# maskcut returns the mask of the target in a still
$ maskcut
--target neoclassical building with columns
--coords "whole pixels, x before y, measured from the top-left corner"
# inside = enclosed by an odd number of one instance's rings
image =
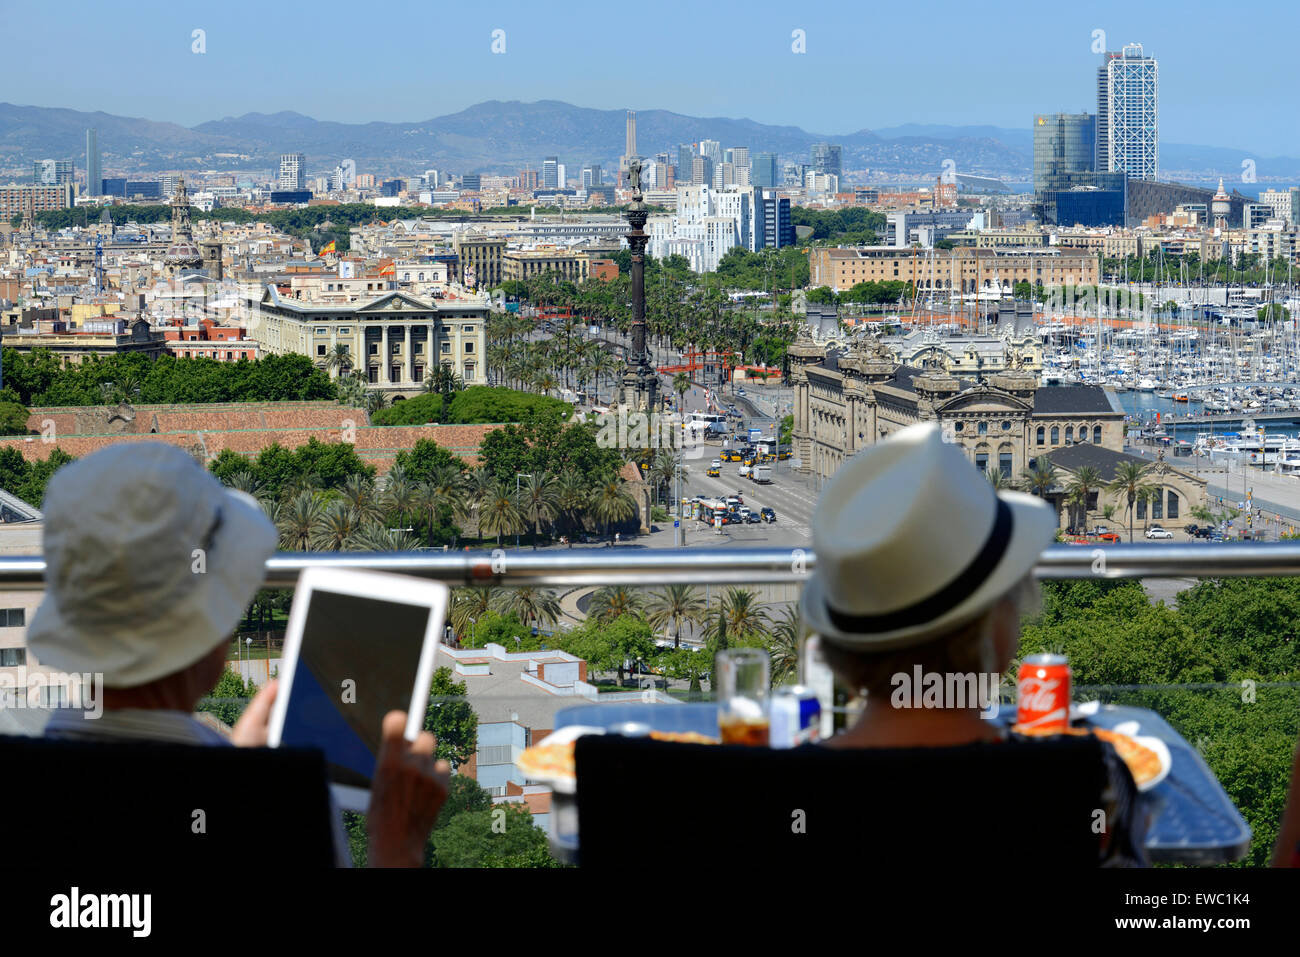
[[[795,387],[793,446],[802,470],[828,478],[853,454],[904,427],[922,421],[938,421],[949,441],[959,445],[977,467],[985,471],[997,469],[1013,480],[1034,458],[1074,444],[1096,445],[1116,451],[1122,450],[1124,413],[1113,394],[1097,386],[1040,386],[1036,375],[1018,355],[999,372],[976,379],[957,377],[939,363],[923,369],[901,364],[892,351],[878,339],[868,338],[839,351],[829,351],[803,336],[789,347],[791,376]]]
[[[269,354],[295,353],[306,355],[324,369],[338,344],[344,345],[353,358],[352,369],[363,374],[372,388],[413,394],[421,391],[434,363],[448,366],[461,376],[467,386],[486,384],[486,321],[489,309],[486,299],[476,296],[423,299],[401,291],[389,291],[375,298],[345,303],[324,303],[283,297],[274,285],[266,285],[258,298],[248,300],[250,333]]]

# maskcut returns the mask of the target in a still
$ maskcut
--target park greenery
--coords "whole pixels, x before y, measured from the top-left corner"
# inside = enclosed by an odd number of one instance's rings
[[[562,419],[567,418],[573,409],[569,404],[549,396],[532,394],[505,387],[473,386],[453,392],[446,396],[432,391],[397,402],[372,414],[371,425],[403,425],[433,423],[454,424],[499,423],[518,423],[529,417],[553,414]]]
[[[481,464],[475,468],[428,438],[398,452],[392,468],[381,479],[349,443],[324,443],[314,438],[293,450],[274,444],[249,457],[225,448],[209,465],[211,472],[228,486],[254,496],[280,531],[280,548],[292,551],[360,550],[391,551],[504,543],[507,536],[520,536],[534,547],[559,537],[636,530],[636,506],[617,470],[624,462],[618,450],[597,448],[593,425],[567,425],[554,413],[489,433],[480,452]],[[44,474],[15,473],[14,481],[32,484]]]
[[[1256,579],[1205,580],[1177,595],[1174,606],[1150,600],[1138,580],[1046,581],[1042,614],[1026,623],[1019,648],[1022,655],[1051,650],[1069,655],[1078,700],[1092,698],[1154,709],[1199,751],[1255,832],[1247,865],[1263,866],[1269,859],[1286,797],[1292,756],[1300,727],[1300,652],[1300,578]]]
[[[119,403],[180,405],[203,403],[335,399],[337,390],[324,371],[316,368],[308,357],[297,355],[270,355],[260,359],[225,362],[207,358],[180,358],[166,354],[155,360],[139,353],[87,358],[85,362],[67,364],[46,349],[34,349],[28,354],[7,347],[3,351],[4,389],[0,391],[0,399],[28,406],[87,406]]]

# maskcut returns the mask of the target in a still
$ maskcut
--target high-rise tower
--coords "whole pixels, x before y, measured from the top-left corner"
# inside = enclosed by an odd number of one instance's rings
[[[1129,179],[1156,180],[1159,172],[1158,113],[1158,65],[1154,58],[1145,55],[1140,43],[1125,45],[1120,53],[1107,53],[1098,75],[1098,97],[1096,161],[1098,171],[1124,172]]]
[[[86,129],[87,195],[94,197],[102,195],[102,178],[101,157],[97,140],[97,128]]]

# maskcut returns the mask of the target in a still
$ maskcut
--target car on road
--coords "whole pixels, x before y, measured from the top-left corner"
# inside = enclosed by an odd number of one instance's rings
[[[741,477],[749,477],[752,469],[752,465],[746,464],[741,464],[738,468],[738,475]]]
[[[762,507],[759,514],[764,522],[775,523],[777,519],[774,509],[770,507]]]
[[[714,458],[710,464],[710,467],[715,468],[720,468],[722,464],[722,460],[719,458]]]
[[[733,496],[729,496],[724,499],[724,503],[730,507],[734,506],[737,507],[743,505],[744,501],[741,495],[738,494]]]
[[[1159,525],[1152,525],[1146,530],[1145,537],[1148,539],[1173,539],[1173,534]]]
[[[779,460],[787,460],[791,458],[792,454],[791,450],[787,448],[780,451],[777,456]]]
[[[746,518],[746,522],[750,524],[760,523],[762,520],[758,512],[750,512]]]
[[[736,396],[743,398],[747,395],[746,391],[742,388],[736,391]]]
[[[721,473],[720,467],[716,465],[712,465],[706,471],[706,476],[716,478],[720,477]]]
[[[1102,531],[1096,534],[1097,539],[1101,542],[1112,544],[1116,544],[1120,543],[1121,539],[1120,535],[1116,533],[1107,531]]]

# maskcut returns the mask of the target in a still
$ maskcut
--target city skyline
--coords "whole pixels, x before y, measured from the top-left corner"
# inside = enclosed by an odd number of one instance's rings
[[[911,123],[1025,128],[1036,112],[1092,110],[1100,52],[1138,41],[1161,62],[1161,131],[1166,142],[1228,146],[1270,155],[1300,155],[1300,130],[1277,122],[1266,91],[1294,88],[1298,67],[1289,55],[1286,31],[1259,28],[1289,12],[1279,1],[1256,5],[1252,24],[1229,19],[1207,2],[1187,4],[1178,18],[1108,2],[1087,10],[1060,11],[1013,3],[994,29],[980,12],[933,3],[865,14],[875,40],[865,50],[860,32],[842,29],[844,20],[861,14],[848,4],[794,13],[776,4],[758,4],[744,21],[713,21],[683,34],[679,27],[697,8],[667,4],[651,17],[615,7],[596,21],[573,20],[514,3],[458,15],[452,29],[438,12],[411,3],[392,3],[360,21],[376,25],[372,32],[327,27],[359,20],[351,7],[325,0],[310,27],[294,12],[234,2],[206,25],[206,13],[145,0],[128,27],[101,23],[86,3],[70,3],[59,71],[44,70],[34,50],[16,50],[5,96],[9,102],[143,117],[190,126],[224,117],[290,111],[335,122],[412,121],[452,113],[487,99],[556,99],[601,109],[668,110],[688,115],[747,118],[831,137]],[[438,58],[384,56],[384,70],[359,82],[349,66],[375,48],[357,36],[385,45],[396,42],[383,23],[413,22],[401,42],[437,37]],[[169,77],[167,85],[139,81],[127,92],[102,78],[102,61],[91,53],[117,40],[147,53],[148,75]],[[661,67],[593,87],[592,75],[624,75],[625,38],[632,35]],[[1251,49],[1251,83],[1208,82],[1225,69],[1222,50]],[[39,11],[15,7],[5,14],[16,34],[36,27]],[[944,29],[926,28],[924,45],[911,41],[928,11]],[[888,95],[870,96],[881,76],[891,79]],[[765,80],[758,95],[753,73],[760,63]],[[556,51],[576,49],[580,57],[555,57]],[[843,87],[842,95],[825,95],[827,85]],[[472,74],[473,85],[449,81]],[[247,31],[241,17],[261,28]]]

